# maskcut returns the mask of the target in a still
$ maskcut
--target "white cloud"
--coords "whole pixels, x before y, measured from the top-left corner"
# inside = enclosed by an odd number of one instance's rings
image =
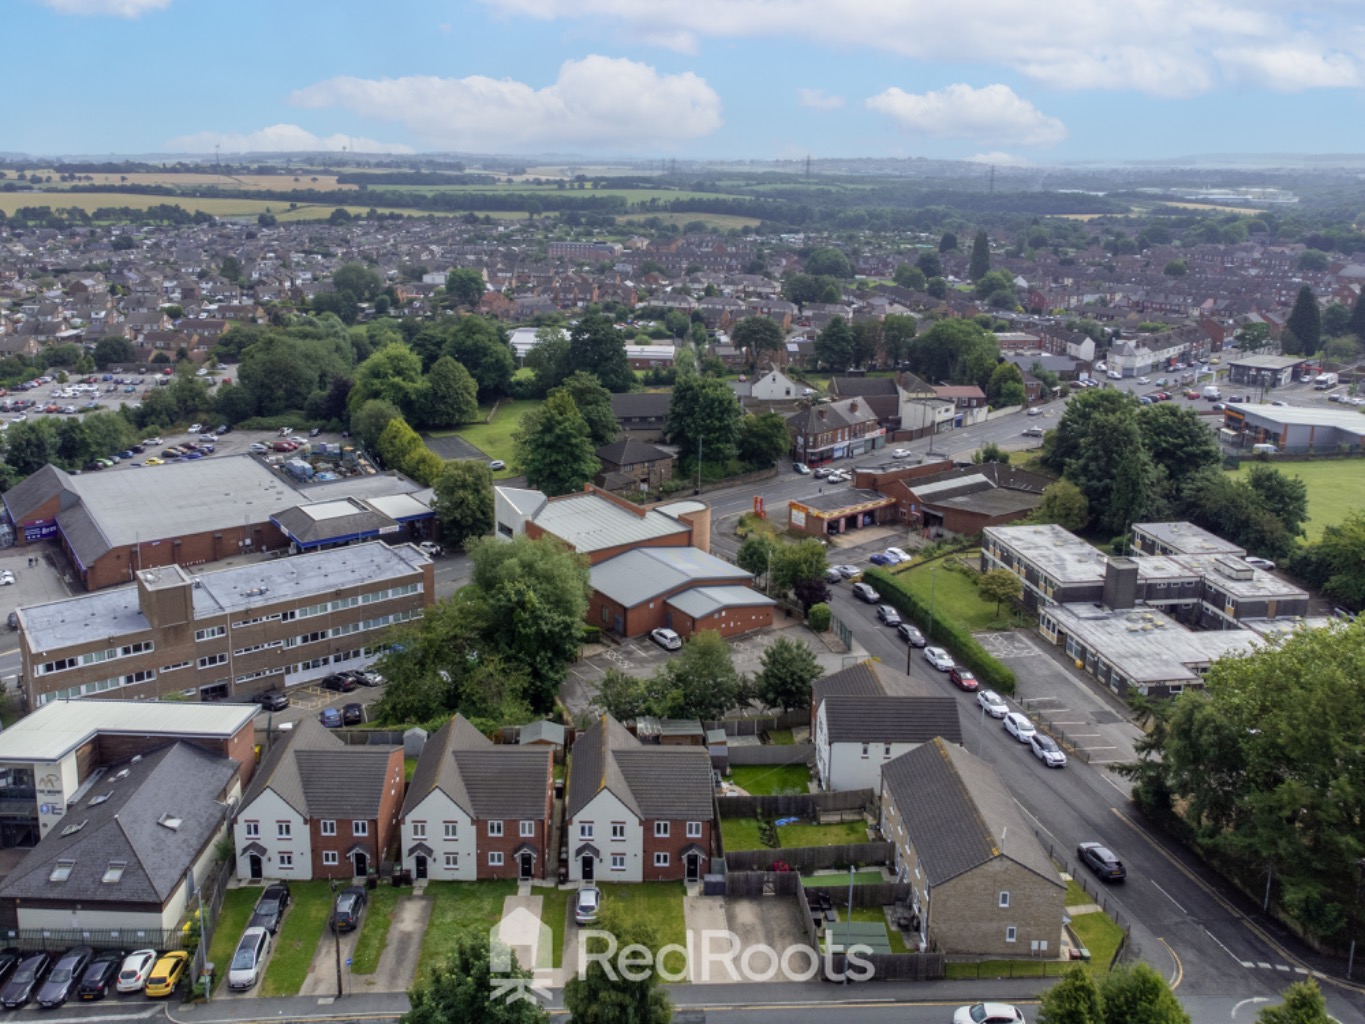
[[[807,88],[802,88],[797,91],[801,106],[819,110],[830,110],[844,107],[845,103],[844,97],[836,95],[828,95],[823,90]]]
[[[538,89],[521,81],[474,76],[459,79],[419,76],[376,80],[351,77],[332,78],[295,92],[291,101],[305,108],[339,107],[370,119],[401,123],[430,148],[524,151],[557,146],[585,147],[652,148],[703,136],[715,131],[722,123],[720,98],[705,80],[690,72],[667,75],[644,63],[592,55],[563,63],[555,82]]]
[[[1358,4],[1350,0],[1162,0],[1081,0],[1044,4],[1007,0],[979,0],[967,7],[917,0],[480,0],[503,13],[541,19],[599,19],[616,22],[630,38],[695,53],[698,38],[799,38],[841,49],[876,49],[917,60],[997,65],[1012,69],[1055,87],[1071,89],[1131,89],[1166,96],[1189,96],[1232,82],[1240,84],[1257,65],[1276,89],[1356,85],[1365,47],[1356,35]],[[1302,58],[1285,55],[1284,40],[1296,40],[1292,50]]]
[[[337,134],[326,137],[320,137],[294,124],[276,124],[248,134],[234,133],[202,132],[178,137],[168,141],[164,147],[171,152],[202,153],[213,152],[216,146],[226,153],[267,152],[340,152],[343,148],[350,152],[371,153],[413,153],[411,146],[376,141],[365,137]]]
[[[864,101],[868,108],[891,117],[906,131],[943,138],[962,138],[1005,145],[1053,145],[1065,139],[1066,130],[1061,121],[1045,115],[1006,85],[996,84],[976,89],[964,84],[952,84],[939,91],[914,95],[894,86]]]
[[[80,15],[104,15],[135,18],[149,12],[169,7],[173,0],[41,0],[46,6],[60,13]]]

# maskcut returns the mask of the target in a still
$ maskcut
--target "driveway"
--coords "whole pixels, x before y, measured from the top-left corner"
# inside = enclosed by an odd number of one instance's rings
[[[421,947],[433,902],[408,891],[399,901],[395,909],[388,934],[387,945],[382,953],[375,973],[370,975],[352,975],[348,982],[348,991],[362,992],[405,992],[411,986],[420,956]]]
[[[337,939],[328,927],[324,926],[312,963],[298,994],[302,996],[335,996],[337,992]],[[360,933],[360,928],[340,934],[340,952],[343,992],[351,992],[355,979],[346,966],[353,955]]]
[[[775,952],[780,961],[772,980],[802,981],[806,978],[792,976],[781,966],[781,956],[791,947],[808,947],[809,943],[796,897],[759,897],[726,899],[725,912],[729,930],[738,936],[740,953],[755,946],[762,946]],[[809,970],[810,958],[806,955],[791,954],[787,965],[796,971]],[[712,983],[731,980],[722,964],[712,964],[708,981]],[[758,972],[766,972],[771,962],[769,957],[754,953],[751,958],[752,968]]]

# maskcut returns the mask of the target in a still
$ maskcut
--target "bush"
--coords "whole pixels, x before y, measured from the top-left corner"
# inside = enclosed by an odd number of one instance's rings
[[[807,615],[807,622],[810,628],[817,632],[827,631],[830,627],[832,615],[829,605],[821,602],[811,606]]]
[[[1013,672],[987,652],[971,634],[953,622],[938,615],[933,616],[932,625],[929,609],[892,574],[877,568],[869,568],[864,575],[891,605],[953,654],[957,662],[974,672],[982,684],[1004,694],[1013,695],[1016,688],[1016,678]]]

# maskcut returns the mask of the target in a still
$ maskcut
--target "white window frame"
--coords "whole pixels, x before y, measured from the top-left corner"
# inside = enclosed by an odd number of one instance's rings
[[[459,864],[459,856],[458,852],[446,852],[444,855],[444,867],[449,869],[458,868]]]
[[[449,841],[453,841],[458,839],[458,822],[447,821],[443,823],[443,839]]]
[[[688,821],[686,824],[686,838],[702,838],[702,821]]]
[[[260,821],[244,821],[244,833],[247,838],[260,838]]]
[[[324,819],[320,821],[320,834],[323,836],[335,836],[337,833],[336,821],[333,819]]]
[[[1007,926],[1005,934],[1005,941],[1008,943],[1013,943],[1017,941],[1017,926],[1010,925],[1012,926]]]
[[[490,867],[500,867],[504,865],[504,855],[502,851],[489,851],[488,858],[488,863]]]
[[[998,898],[998,907],[1001,909],[1007,909],[1010,905],[1010,891],[1000,891]]]
[[[522,838],[533,838],[536,834],[536,822],[533,820],[524,820],[520,820],[519,829],[519,836]]]
[[[626,827],[624,822],[613,822],[610,826],[612,840],[623,841],[626,837]]]
[[[276,824],[277,825],[276,838],[292,838],[292,823],[288,821],[277,821]]]
[[[331,850],[327,850],[322,852],[322,862],[324,866],[335,866],[339,864],[339,856],[337,851]]]
[[[502,837],[504,834],[504,825],[503,820],[489,820],[487,830],[489,837]]]
[[[666,867],[670,866],[670,853],[662,851],[655,851],[653,859],[653,867]]]
[[[626,868],[626,859],[625,854],[615,854],[611,854],[610,867],[611,871],[624,871]]]
[[[594,823],[590,822],[579,822],[579,840],[590,840],[594,838]]]
[[[671,831],[671,823],[666,820],[655,820],[653,834],[655,838],[669,838]]]
[[[368,820],[354,820],[352,823],[352,834],[357,837],[364,836],[368,836]]]
[[[422,839],[426,838],[426,821],[415,821],[411,823],[411,833],[413,838]]]
[[[278,854],[278,864],[280,869],[285,869],[292,870],[293,866],[293,856],[292,852],[282,852]]]

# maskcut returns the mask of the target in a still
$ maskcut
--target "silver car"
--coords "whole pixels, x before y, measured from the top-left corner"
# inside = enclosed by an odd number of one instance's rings
[[[993,718],[1002,719],[1008,714],[1008,707],[1005,701],[993,690],[982,690],[977,693],[977,701],[983,710]]]

